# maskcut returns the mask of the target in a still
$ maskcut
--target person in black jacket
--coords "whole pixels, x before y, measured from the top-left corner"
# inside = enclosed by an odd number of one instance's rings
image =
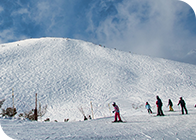
[[[157,97],[156,95],[157,101],[156,100],[157,110],[157,116],[164,116],[162,109],[162,105],[163,105],[161,100],[158,95]]]
[[[168,111],[174,111],[173,108],[173,104],[171,100],[172,99],[169,99],[168,104],[170,110]]]
[[[186,108],[186,104],[184,100],[182,98],[181,96],[179,102],[177,105],[179,105],[180,103],[181,107],[182,114],[184,114],[184,109],[187,115],[188,114],[188,110]]]

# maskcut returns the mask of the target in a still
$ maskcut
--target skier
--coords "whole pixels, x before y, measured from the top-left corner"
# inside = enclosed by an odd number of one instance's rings
[[[195,106],[196,108],[196,103]]]
[[[173,105],[172,101],[170,100],[172,99],[169,99],[168,104],[170,110],[168,111],[174,111],[172,107]]]
[[[121,120],[119,108],[114,101],[113,104],[112,104],[115,110],[114,109],[113,114],[115,111],[115,120],[113,122],[124,122]],[[117,116],[119,120],[117,121]]]
[[[147,102],[146,103],[145,107],[150,115],[151,113],[152,115],[152,112],[150,104]]]
[[[179,105],[180,103],[181,107],[182,114],[184,114],[184,108],[187,115],[188,114],[188,110],[186,108],[186,104],[184,100],[182,98],[181,96],[179,102],[177,105]]]
[[[157,108],[157,116],[164,116],[162,109],[162,102],[160,98],[158,97],[160,96],[156,96],[157,100],[156,102]]]

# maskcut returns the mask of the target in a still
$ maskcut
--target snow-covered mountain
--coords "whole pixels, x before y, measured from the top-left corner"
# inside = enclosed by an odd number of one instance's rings
[[[86,115],[91,114],[91,109],[90,102],[92,102],[94,114],[95,118],[110,116],[109,106],[112,109],[111,103],[115,101],[120,107],[122,115],[132,115],[142,111],[146,100],[155,108],[156,95],[159,95],[166,107],[169,97],[176,105],[180,96],[184,97],[188,105],[194,105],[196,101],[195,92],[196,94],[196,66],[184,63],[146,56],[139,55],[106,48],[85,41],[63,38],[41,38],[39,39],[31,39],[5,44],[1,44],[0,49],[0,99],[6,99],[3,108],[12,106],[12,88],[14,89],[15,97],[15,103],[18,113],[30,110],[35,107],[35,93],[38,93],[38,102],[48,106],[44,119],[48,117],[52,120],[57,120],[62,122],[66,117],[71,120],[81,120],[84,118],[78,108],[82,107]]]

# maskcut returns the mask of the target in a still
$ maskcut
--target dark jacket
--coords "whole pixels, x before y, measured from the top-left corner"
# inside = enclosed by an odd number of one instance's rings
[[[171,100],[169,100],[168,105],[169,106],[173,106],[173,104]]]
[[[157,107],[161,107],[162,106],[162,102],[160,98],[158,98],[156,103],[157,105]]]
[[[186,104],[184,100],[182,99],[180,99],[178,105],[180,104],[181,106],[185,106]]]

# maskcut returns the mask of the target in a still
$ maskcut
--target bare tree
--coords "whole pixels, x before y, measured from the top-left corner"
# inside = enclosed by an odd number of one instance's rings
[[[78,106],[79,111],[83,114],[84,118],[84,122],[86,120],[88,120],[86,116],[82,107],[79,108]]]
[[[5,109],[2,109],[2,111],[1,115],[4,116],[12,117],[16,115],[17,114],[16,109],[16,108],[13,109],[12,107],[8,107],[5,111]]]
[[[3,104],[5,100],[6,99],[4,99],[0,101],[0,109]]]
[[[34,108],[33,110],[32,108],[32,110],[24,112],[24,115],[21,114],[21,116],[25,116],[24,117],[29,119],[30,120],[35,120]],[[46,105],[41,109],[39,110],[37,114],[39,118],[40,117],[41,117],[45,115],[47,111],[47,105]]]

